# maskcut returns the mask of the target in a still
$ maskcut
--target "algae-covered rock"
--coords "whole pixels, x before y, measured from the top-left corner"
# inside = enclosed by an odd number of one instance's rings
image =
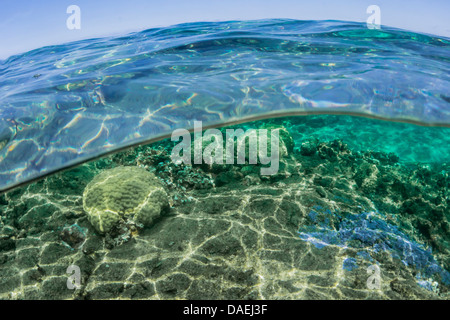
[[[294,146],[294,142],[292,137],[288,130],[282,125],[269,124],[265,124],[257,128],[250,128],[244,129],[237,127],[229,132],[221,131],[217,129],[209,130],[205,131],[202,136],[201,147],[201,152],[195,151],[196,142],[198,138],[194,138],[191,143],[191,160],[194,162],[197,156],[197,163],[203,163],[212,164],[212,168],[216,164],[227,164],[227,154],[231,151],[227,149],[229,145],[233,146],[232,157],[233,163],[241,164],[247,163],[256,164],[260,164],[259,152],[262,147],[266,152],[267,157],[272,155],[272,140],[278,137],[278,141],[274,144],[278,148],[279,158],[283,158],[287,157],[293,152]],[[266,133],[266,146],[260,146],[260,134]],[[241,158],[242,163],[237,160],[240,154]],[[278,135],[273,134],[277,131]]]
[[[282,125],[271,124],[267,124],[262,126],[261,125],[261,129],[265,129],[268,130],[268,133],[278,129],[279,131],[279,138],[280,142],[279,146],[280,150],[280,156],[283,157],[287,156],[293,152],[294,146],[295,144],[293,139],[290,133],[286,127]],[[269,133],[268,135],[268,139],[270,139]],[[267,146],[270,147],[270,144]]]
[[[374,164],[366,163],[368,162],[363,162],[359,167],[354,177],[355,181],[360,188],[365,192],[369,194],[375,192],[376,190],[379,171],[378,167]]]
[[[89,220],[96,230],[103,234],[109,231],[121,221],[129,222],[130,221],[145,226],[149,226],[160,216],[162,211],[168,207],[168,198],[166,193],[161,184],[155,175],[139,167],[119,167],[104,171],[96,176],[86,187],[83,194],[83,207],[88,216]]]
[[[317,141],[314,140],[316,139],[306,139],[306,140],[302,142],[300,152],[303,156],[311,156],[315,154],[317,150]]]
[[[243,140],[238,139],[235,145],[238,149],[240,146],[239,142],[245,143],[245,160],[248,161],[249,159],[249,152],[251,155],[251,150],[257,154],[260,152],[260,148],[265,148],[259,145],[260,141],[260,136],[264,131],[259,130],[266,130],[267,137],[266,144],[267,155],[272,155],[272,139],[275,139],[274,131],[278,131],[278,143],[274,144],[277,146],[279,154],[279,158],[283,158],[287,157],[292,153],[294,146],[294,142],[292,137],[288,130],[284,126],[280,125],[270,124],[265,124],[258,128],[255,132],[255,141],[251,141],[257,143],[250,143],[251,139],[247,138]],[[240,137],[244,135],[236,135]],[[237,154],[237,150],[235,154]]]

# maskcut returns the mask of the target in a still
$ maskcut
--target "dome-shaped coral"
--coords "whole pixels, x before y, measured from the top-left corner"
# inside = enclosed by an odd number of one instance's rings
[[[160,215],[162,211],[168,207],[168,197],[160,182],[155,175],[139,167],[118,167],[113,169],[107,170],[97,175],[86,187],[83,194],[83,207],[88,216],[89,220],[96,230],[102,233],[106,233],[121,221],[129,222],[130,221],[147,226],[151,225]]]

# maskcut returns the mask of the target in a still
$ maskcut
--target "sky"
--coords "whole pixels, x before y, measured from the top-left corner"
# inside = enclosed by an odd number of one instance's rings
[[[168,26],[184,22],[207,21],[244,20],[275,18],[286,18],[302,20],[339,20],[365,22],[370,15],[366,11],[370,5],[379,5],[381,12],[381,24],[413,31],[450,37],[449,0],[287,0],[121,0],[0,0],[0,59],[5,59],[9,56],[45,46],[65,43],[82,39],[123,34],[155,27]],[[70,15],[66,12],[69,5],[76,5],[81,9],[80,29],[68,30],[66,22]]]

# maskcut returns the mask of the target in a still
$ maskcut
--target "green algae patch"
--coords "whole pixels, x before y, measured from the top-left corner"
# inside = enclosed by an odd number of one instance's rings
[[[158,179],[154,174],[138,167],[117,167],[98,174],[86,187],[83,194],[83,209],[87,214],[89,220],[96,230],[101,233],[107,233],[121,222],[132,223],[144,226],[151,226],[154,222],[168,206],[168,196]]]

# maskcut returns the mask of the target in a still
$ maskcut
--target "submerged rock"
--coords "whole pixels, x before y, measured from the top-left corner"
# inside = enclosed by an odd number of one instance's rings
[[[168,198],[166,193],[161,184],[155,175],[139,167],[118,167],[103,172],[96,176],[86,187],[83,194],[83,207],[88,216],[89,220],[96,230],[101,233],[106,233],[116,226],[122,221],[127,222],[132,222],[146,226],[150,226],[161,214],[168,206]]]
[[[61,240],[65,243],[72,248],[79,248],[82,243],[86,240],[86,231],[87,229],[81,227],[77,224],[72,224],[74,225],[68,226],[63,228],[59,235]]]
[[[197,138],[192,139],[191,146],[191,158],[192,164],[197,157],[197,162],[202,162],[209,164],[227,164],[228,149],[228,145],[234,146],[233,152],[229,155],[234,164],[261,164],[260,152],[269,157],[272,156],[272,139],[279,138],[274,145],[278,148],[279,158],[286,158],[293,152],[294,146],[294,141],[289,131],[283,125],[269,124],[265,124],[256,129],[250,128],[243,129],[237,126],[232,129],[223,130],[213,129],[216,131],[204,131],[200,144],[201,150],[195,151],[195,143]],[[260,134],[266,134],[266,146],[260,144]]]
[[[302,141],[300,152],[303,156],[311,156],[315,154],[317,149],[317,142],[313,139],[309,139],[303,142]]]

